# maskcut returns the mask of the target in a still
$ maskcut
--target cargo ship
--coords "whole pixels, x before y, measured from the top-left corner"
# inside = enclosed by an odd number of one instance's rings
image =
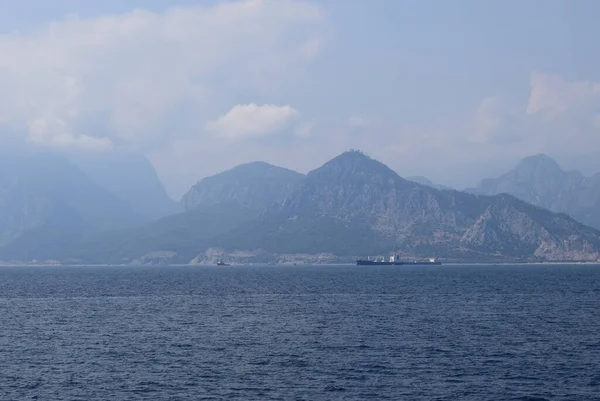
[[[392,255],[387,260],[383,257],[378,256],[373,258],[367,257],[367,259],[357,259],[356,262],[357,265],[373,266],[398,265],[441,265],[442,263],[436,258],[430,258],[426,260],[401,260],[398,255]]]
[[[369,256],[365,259],[357,259],[356,262],[357,265],[366,265],[370,266],[383,265],[400,265],[402,264],[397,257],[397,255],[391,255],[387,261],[384,257],[378,256],[371,259]]]
[[[403,261],[403,265],[441,265],[442,263],[436,258],[430,258],[426,260],[421,260]]]

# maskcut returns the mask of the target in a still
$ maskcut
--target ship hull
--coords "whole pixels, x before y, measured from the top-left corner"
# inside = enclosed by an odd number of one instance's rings
[[[434,262],[426,261],[419,261],[415,262],[403,262],[404,265],[441,265],[442,263],[438,261]]]
[[[357,260],[356,263],[357,265],[370,266],[383,266],[400,265],[403,263],[399,262],[389,262],[379,261],[361,260]]]
[[[413,265],[417,266],[418,265],[441,265],[442,263],[438,261],[433,262],[429,261],[396,261],[392,262],[386,261],[381,261],[361,260],[357,260],[355,265],[364,266],[389,266],[393,265],[397,266],[402,265],[408,266]]]

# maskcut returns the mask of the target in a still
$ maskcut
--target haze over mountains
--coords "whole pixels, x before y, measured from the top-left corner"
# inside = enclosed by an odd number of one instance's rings
[[[138,184],[131,179],[127,192],[114,183],[123,166],[96,176],[93,164],[78,161],[85,171],[59,157],[33,156],[5,166],[0,184],[0,215],[3,228],[0,261],[51,260],[67,263],[212,263],[221,258],[238,263],[349,261],[360,255],[384,255],[397,252],[408,258],[436,256],[449,260],[496,261],[597,260],[600,250],[600,233],[564,214],[557,214],[506,194],[485,196],[452,190],[442,190],[402,178],[386,166],[360,152],[350,150],[305,175],[261,162],[244,164],[195,184],[181,201],[183,213],[173,214],[155,220],[141,210],[167,213],[172,204],[164,199],[164,190],[158,189],[148,164],[131,162],[148,177],[139,197],[134,190]],[[541,183],[545,183],[538,157],[524,163]],[[142,198],[156,195],[157,201]],[[124,158],[120,166],[128,165]],[[111,191],[97,183],[104,183]]]
[[[514,169],[496,178],[483,180],[478,187],[467,191],[475,194],[492,195],[503,193],[510,194],[527,202],[555,212],[567,213],[577,220],[596,229],[600,229],[600,172],[588,178],[577,171],[564,171],[555,160],[544,154],[540,154],[523,159]]]
[[[78,150],[68,153],[68,159],[84,172],[91,180],[118,197],[130,203],[137,212],[149,218],[154,219],[182,211],[180,204],[170,198],[159,179],[157,174],[149,160],[140,153],[118,149],[108,151]]]
[[[37,231],[49,231],[64,234],[84,234],[121,228],[140,224],[148,220],[134,209],[132,205],[96,184],[77,167],[60,156],[45,152],[24,152],[19,154],[3,153],[0,159],[0,245],[4,245],[24,235],[28,236]]]
[[[176,213],[181,207],[167,196],[152,166],[145,157],[128,152],[117,151],[103,152],[86,152],[80,151],[76,154],[66,154],[33,147],[19,147],[10,151],[2,151],[0,157],[0,246],[8,246],[14,249],[23,248],[25,253],[14,257],[19,260],[28,257],[28,249],[37,247],[47,243],[62,249],[76,238],[93,234],[142,225],[158,217]]]
[[[407,180],[416,182],[420,184],[442,190],[449,190],[454,188],[438,184],[436,184],[427,178],[423,176],[409,176],[411,177],[406,177]]]

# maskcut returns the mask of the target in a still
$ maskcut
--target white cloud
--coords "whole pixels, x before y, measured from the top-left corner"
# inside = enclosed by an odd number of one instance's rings
[[[260,106],[255,104],[249,104],[245,105],[236,105],[227,113],[215,121],[210,122],[206,124],[206,129],[210,132],[217,136],[231,140],[239,140],[247,138],[267,136],[281,132],[287,128],[294,122],[300,118],[300,113],[289,106],[264,105]]]
[[[484,144],[494,140],[494,136],[504,131],[504,124],[508,116],[514,115],[514,113],[519,113],[518,109],[511,108],[510,104],[502,98],[496,96],[492,96],[484,99],[473,114],[467,130],[467,137],[466,139],[474,143]]]
[[[384,130],[368,130],[369,143],[362,145],[364,149],[386,161],[402,175],[417,175],[422,174],[435,181],[463,187],[475,184],[478,180],[505,171],[521,158],[538,153],[547,153],[560,160],[575,161],[585,155],[590,160],[589,154],[600,150],[600,83],[591,81],[569,81],[559,76],[534,72],[531,76],[529,96],[525,102],[497,96],[491,96],[482,100],[476,109],[464,116],[453,116],[443,119],[433,116],[431,124],[389,126]],[[600,165],[598,161],[592,171],[598,171]]]
[[[531,76],[531,87],[527,103],[521,104],[497,97],[485,98],[472,116],[465,131],[466,135],[456,137],[466,139],[467,146],[478,146],[481,152],[509,157],[513,155],[521,157],[536,153],[586,152],[592,147],[600,146],[600,134],[597,123],[600,115],[600,83],[588,81],[579,81],[569,82],[559,76],[534,72]],[[451,129],[461,130],[456,127],[447,127]]]
[[[354,128],[361,128],[366,127],[369,123],[369,122],[366,118],[359,116],[354,116],[356,115],[349,117],[347,123],[349,127]]]
[[[169,178],[190,175],[171,192],[179,194],[185,190],[187,185],[206,175],[214,173],[241,163],[259,159],[305,172],[343,151],[352,148],[360,149],[387,164],[403,176],[424,175],[434,181],[462,188],[476,184],[480,179],[504,172],[523,157],[542,152],[553,156],[568,155],[573,159],[600,148],[600,109],[594,89],[598,83],[561,81],[560,86],[552,85],[553,79],[539,74],[533,79],[528,99],[520,102],[510,98],[491,96],[483,99],[477,107],[469,113],[443,117],[432,115],[431,122],[406,124],[382,120],[370,115],[368,120],[359,114],[340,120],[319,120],[319,125],[311,129],[312,140],[290,136],[280,148],[260,141],[239,141],[233,144],[215,137],[208,141],[204,139],[177,143],[170,150],[180,164],[168,174]],[[172,163],[164,156],[154,155],[153,160],[162,171],[167,171]],[[566,106],[557,106],[551,100],[561,98],[562,93],[575,93]],[[532,113],[530,105],[537,103],[538,110]],[[296,120],[301,127],[303,120]]]
[[[297,137],[304,138],[310,137],[313,134],[315,126],[316,125],[314,121],[309,121],[307,122],[303,122],[298,124],[294,130],[294,133]]]
[[[555,114],[564,113],[570,110],[587,107],[593,103],[597,104],[600,100],[600,83],[585,81],[568,82],[559,75],[544,74],[539,72],[533,72],[531,76],[531,91],[526,111],[529,115],[542,112],[547,112]]]
[[[108,149],[113,147],[113,142],[109,139],[104,137],[98,138],[90,136],[80,133],[75,135],[70,132],[64,120],[52,116],[48,117],[40,117],[29,122],[29,131],[28,140],[33,143],[39,145],[48,145],[56,147],[76,147],[94,149]]]
[[[160,13],[137,10],[126,14],[87,18],[72,17],[51,23],[39,30],[25,33],[0,35],[0,124],[25,133],[30,141],[63,146],[106,146],[123,143],[146,147],[181,137],[198,135],[198,129],[225,104],[230,104],[237,93],[261,93],[288,79],[293,79],[293,72],[317,56],[323,43],[324,17],[320,7],[300,1],[258,0],[222,2],[212,7],[179,7]]]

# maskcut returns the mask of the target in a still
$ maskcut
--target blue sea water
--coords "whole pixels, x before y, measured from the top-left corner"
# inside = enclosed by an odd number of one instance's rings
[[[551,265],[547,266],[461,266],[367,267],[345,266],[244,267],[0,267],[0,400],[467,400],[600,400],[600,265]]]

